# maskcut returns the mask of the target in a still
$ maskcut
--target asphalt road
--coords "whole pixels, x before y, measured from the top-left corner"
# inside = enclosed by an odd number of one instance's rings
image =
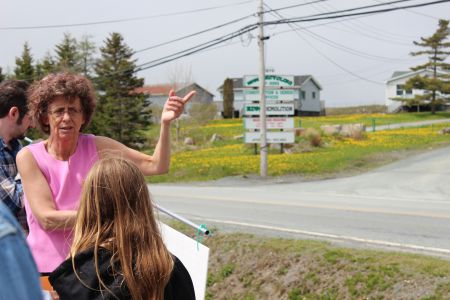
[[[281,180],[241,179],[234,178],[203,184],[156,184],[150,186],[151,193],[158,204],[199,224],[203,223],[227,231],[240,231],[268,235],[267,236],[321,239],[358,247],[373,247],[425,253],[450,258],[450,148],[442,148],[400,161],[365,174],[346,178],[309,182],[292,182],[286,183]]]

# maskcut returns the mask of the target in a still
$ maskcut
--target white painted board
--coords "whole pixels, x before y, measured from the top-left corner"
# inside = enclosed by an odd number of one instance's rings
[[[271,131],[273,132],[266,132],[266,140],[268,144],[283,143],[289,144],[295,142],[295,133],[292,131],[283,131],[275,132]],[[261,132],[245,132],[244,137],[245,143],[260,143]]]
[[[292,101],[299,97],[299,92],[291,89],[273,89],[267,90],[266,88],[265,93],[265,100],[268,101]],[[245,90],[244,91],[244,95],[245,101],[260,101],[260,98],[259,89],[247,89]]]
[[[295,110],[294,109],[294,104],[292,103],[276,103],[278,104],[267,103],[266,106],[266,115],[269,116],[277,116],[294,115]],[[253,115],[255,116],[259,116],[260,114],[260,105],[258,104],[245,104],[244,109],[244,115],[247,116]]]
[[[268,87],[293,87],[294,85],[294,76],[290,75],[282,75],[266,74],[265,77],[265,86]],[[259,85],[259,76],[257,75],[245,75],[243,79],[243,86],[246,87],[258,87]]]
[[[178,257],[187,269],[192,279],[195,291],[196,299],[205,299],[208,264],[209,254],[209,248],[201,244],[167,225],[163,223],[160,223],[161,233],[165,244],[169,251]]]
[[[294,118],[290,117],[267,117],[266,120],[266,128],[269,129],[293,129],[294,127]],[[260,129],[261,127],[261,122],[259,117],[246,117],[242,120],[244,120],[244,128],[247,129]]]

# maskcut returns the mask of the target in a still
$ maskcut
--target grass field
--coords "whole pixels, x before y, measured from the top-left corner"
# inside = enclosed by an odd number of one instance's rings
[[[204,240],[204,244],[210,248],[210,252],[206,299],[247,299],[329,300],[338,299],[437,300],[450,299],[450,261],[417,254],[345,248],[334,246],[329,243],[311,240],[294,240],[278,238],[270,238],[248,234],[225,234],[213,231],[213,235]],[[195,233],[189,228],[177,222],[173,222],[169,224],[195,239]]]
[[[268,176],[297,175],[305,177],[329,177],[339,173],[352,171],[365,170],[392,161],[392,154],[401,151],[420,150],[450,144],[450,136],[438,133],[442,128],[450,126],[450,124],[439,125],[365,133],[362,138],[356,139],[337,136],[321,136],[322,142],[320,147],[311,147],[305,136],[296,137],[296,145],[285,147],[291,147],[290,153],[279,154],[278,144],[270,150],[268,161]],[[168,175],[151,177],[151,182],[201,181],[218,179],[229,176],[259,174],[260,155],[255,155],[255,146],[251,144],[244,144],[240,137],[243,133],[242,119],[213,121],[205,126],[182,125],[180,141],[185,137],[191,137],[195,142],[194,146],[181,146],[182,142],[173,146],[174,151],[171,162],[171,170]],[[434,116],[428,113],[385,115],[371,114],[344,116],[322,117],[312,117],[297,119],[297,123],[301,121],[303,128],[318,128],[322,125],[363,123],[370,126],[374,117],[378,125],[382,125],[450,117],[450,113],[441,113]],[[215,133],[222,138],[213,142],[209,141]],[[152,132],[151,136],[157,136],[157,132]]]

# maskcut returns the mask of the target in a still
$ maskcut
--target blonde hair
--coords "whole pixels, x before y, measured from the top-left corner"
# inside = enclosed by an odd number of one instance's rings
[[[113,158],[108,158],[97,161],[90,171],[83,186],[80,204],[74,231],[74,240],[71,248],[72,264],[77,275],[74,259],[75,254],[94,248],[94,259],[96,271],[100,284],[100,290],[109,290],[100,277],[98,261],[98,251],[100,247],[106,248],[112,252],[111,262],[114,268],[114,263],[118,263],[122,275],[131,295],[133,300],[148,299],[163,299],[165,286],[169,280],[173,267],[173,261],[171,255],[164,244],[154,215],[153,206],[143,175],[134,164],[123,159]]]

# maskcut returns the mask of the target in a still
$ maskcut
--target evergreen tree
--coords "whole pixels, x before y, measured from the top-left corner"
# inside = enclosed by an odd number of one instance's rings
[[[5,75],[3,73],[2,67],[0,67],[0,82],[4,81],[5,79]]]
[[[65,33],[63,40],[60,44],[56,45],[56,50],[55,48],[56,56],[56,70],[59,71],[63,70],[67,70],[75,72],[80,72],[79,57],[78,48],[76,39],[72,37],[70,33]]]
[[[437,106],[446,102],[450,101],[444,94],[450,94],[450,64],[445,61],[450,52],[450,42],[445,42],[450,34],[449,21],[440,19],[437,31],[431,36],[426,38],[422,37],[420,42],[414,41],[414,45],[421,47],[425,50],[410,53],[413,56],[420,56],[424,55],[428,57],[428,62],[410,69],[414,71],[425,70],[431,70],[432,76],[422,75],[417,75],[409,79],[405,84],[405,89],[410,90],[415,89],[424,90],[423,95],[417,95],[412,99],[395,99],[397,100],[420,104],[430,104],[432,114],[435,114]]]
[[[93,70],[95,62],[94,56],[96,52],[96,48],[95,44],[92,40],[92,36],[88,35],[83,35],[81,39],[77,44],[78,50],[78,59],[80,67],[80,71],[87,77],[92,77]]]
[[[56,65],[54,60],[49,52],[48,51],[42,60],[36,64],[36,70],[35,75],[36,79],[41,79],[47,75],[48,74],[56,71]]]
[[[223,89],[223,117],[226,118],[233,118],[234,112],[234,97],[233,84],[233,80],[229,78],[228,78],[224,80]]]
[[[145,95],[140,93],[135,93],[135,89],[143,86],[144,80],[135,76],[136,64],[136,60],[132,59],[133,50],[124,43],[123,38],[119,33],[112,33],[106,40],[104,46],[100,48],[101,57],[97,62],[95,66],[95,72],[97,76],[94,80],[98,94],[98,109],[91,128],[95,133],[107,136],[117,140],[129,146],[137,146],[145,141],[145,136],[143,130],[149,125],[150,115],[149,111],[143,113]]]
[[[15,61],[16,65],[14,70],[15,76],[15,78],[20,80],[24,80],[31,83],[34,79],[35,70],[33,66],[33,59],[31,54],[31,50],[27,42],[25,42],[23,47],[23,51],[21,57],[16,57]]]

